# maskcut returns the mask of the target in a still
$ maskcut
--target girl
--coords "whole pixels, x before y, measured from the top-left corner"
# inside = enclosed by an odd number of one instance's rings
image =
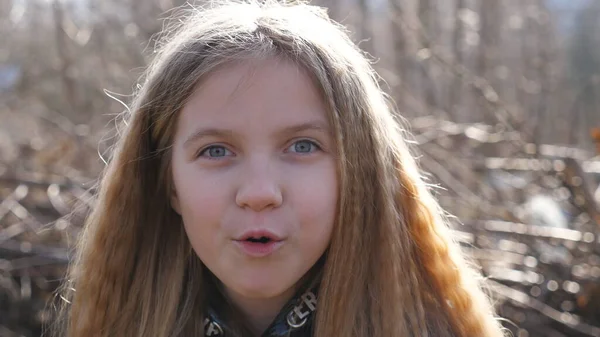
[[[168,37],[150,67],[100,185],[97,203],[87,222],[63,297],[71,303],[64,311],[62,336],[298,336],[431,336],[502,336],[502,331],[472,269],[467,266],[443,219],[443,215],[424,183],[368,61],[340,27],[329,20],[321,9],[301,4],[229,3],[198,11]]]

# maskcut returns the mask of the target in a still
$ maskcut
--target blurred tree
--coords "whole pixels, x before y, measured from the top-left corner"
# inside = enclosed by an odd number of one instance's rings
[[[467,9],[466,4],[466,0],[455,0],[454,13],[453,12],[454,21],[452,39],[452,51],[454,59],[457,64],[463,64],[464,59],[463,54],[465,47],[465,26],[464,21],[461,17],[461,13],[464,13]],[[452,82],[450,90],[450,95],[448,103],[448,110],[452,119],[458,122],[458,117],[460,113],[462,98],[464,89],[463,82],[458,76],[454,76]]]
[[[436,89],[440,89],[433,80],[434,65],[429,61],[432,43],[437,43],[433,38],[438,35],[438,17],[437,4],[432,0],[418,0],[418,15],[420,22],[420,28],[425,38],[421,39],[419,49],[418,58],[420,62],[416,64],[420,69],[420,89],[423,101],[427,112],[434,110],[439,109],[436,94]]]
[[[583,144],[587,143],[585,135],[587,126],[600,123],[600,115],[598,108],[600,104],[600,62],[600,20],[600,1],[590,1],[588,5],[579,11],[576,19],[570,46],[570,63],[571,83],[575,90],[575,100],[572,111],[567,112],[573,115],[569,144]]]
[[[358,0],[358,3],[361,17],[360,26],[360,45],[363,50],[372,55],[374,54],[374,44],[373,39],[377,37],[372,35],[371,8],[368,0]]]
[[[500,42],[500,31],[501,23],[504,19],[501,2],[497,1],[480,0],[479,17],[479,39],[476,70],[478,75],[485,79],[496,88],[499,82],[494,75],[494,71],[498,65],[499,52],[501,47]],[[484,121],[493,125],[496,121],[491,114],[485,114],[482,116]],[[479,98],[480,106],[484,106]]]

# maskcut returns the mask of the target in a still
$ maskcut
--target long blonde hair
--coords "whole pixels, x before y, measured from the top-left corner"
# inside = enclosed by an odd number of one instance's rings
[[[338,148],[340,193],[338,214],[322,270],[315,330],[316,337],[341,336],[432,336],[503,336],[489,300],[483,292],[476,272],[468,266],[450,232],[442,212],[423,181],[399,123],[395,119],[370,63],[351,41],[342,27],[330,20],[322,9],[304,4],[288,4],[228,1],[208,8],[194,10],[179,27],[168,26],[163,41],[129,112],[124,119],[126,126],[102,178],[95,208],[88,219],[61,296],[66,299],[59,332],[72,337],[105,336],[203,336],[202,307],[208,295],[203,264],[194,253],[184,231],[181,218],[170,208],[169,197],[171,192],[170,151],[178,113],[201,79],[215,69],[235,60],[275,56],[292,60],[311,74],[327,105]]]

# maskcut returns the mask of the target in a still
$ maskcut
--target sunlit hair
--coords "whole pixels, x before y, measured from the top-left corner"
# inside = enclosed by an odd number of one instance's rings
[[[101,181],[96,207],[87,221],[63,294],[65,301],[61,334],[76,337],[103,336],[203,336],[203,304],[209,296],[204,268],[187,239],[180,216],[172,210],[169,201],[172,186],[171,171],[171,150],[178,113],[203,78],[220,66],[249,59],[280,58],[291,60],[310,73],[327,106],[337,148],[340,189],[339,208],[331,242],[324,258],[315,332],[316,337],[451,336],[466,337],[503,335],[488,299],[481,289],[478,274],[465,262],[439,207],[423,181],[405,139],[406,135],[394,116],[369,62],[347,36],[343,28],[330,20],[323,9],[302,4],[283,5],[265,1],[261,4],[230,2],[192,11],[181,24],[167,26],[153,62],[149,68],[130,111],[124,119],[126,124]]]

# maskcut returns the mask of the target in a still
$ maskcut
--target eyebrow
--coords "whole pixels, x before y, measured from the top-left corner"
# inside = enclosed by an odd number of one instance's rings
[[[188,147],[198,140],[204,137],[220,137],[233,138],[234,134],[233,130],[208,127],[210,128],[201,128],[188,137],[183,144],[184,148]],[[321,132],[330,135],[330,130],[326,123],[319,121],[313,121],[309,122],[303,123],[297,125],[293,125],[285,128],[277,132],[278,136],[288,135],[310,130]]]
[[[313,121],[304,123],[287,127],[277,133],[279,135],[283,135],[299,133],[299,132],[311,130],[326,133],[324,134],[329,134],[330,132],[329,128],[326,123],[319,121]]]

